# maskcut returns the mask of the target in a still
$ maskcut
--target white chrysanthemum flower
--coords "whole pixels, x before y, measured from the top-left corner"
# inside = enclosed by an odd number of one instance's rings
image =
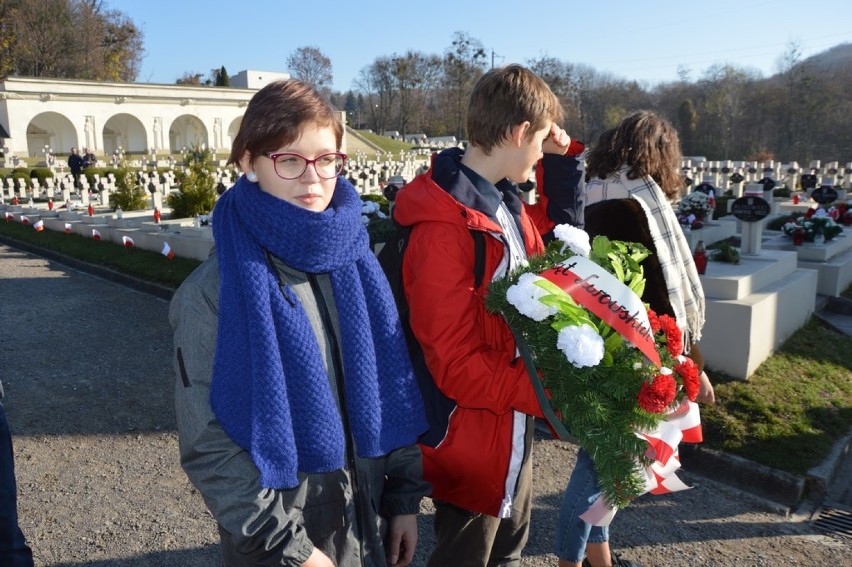
[[[567,224],[558,224],[553,230],[554,236],[559,240],[565,243],[575,254],[588,257],[591,247],[589,235],[583,230]]]
[[[542,303],[539,299],[549,293],[533,283],[542,278],[532,273],[524,273],[520,277],[517,283],[509,287],[506,293],[507,300],[522,314],[536,321],[542,321],[548,317],[554,315],[557,311],[556,307],[549,306]]]
[[[603,358],[605,350],[603,340],[594,328],[587,324],[577,326],[568,326],[559,331],[557,342],[558,348],[563,351],[567,359],[577,368],[597,366]]]
[[[365,226],[369,224],[370,222],[370,218],[367,216],[363,214],[361,216],[361,221]]]

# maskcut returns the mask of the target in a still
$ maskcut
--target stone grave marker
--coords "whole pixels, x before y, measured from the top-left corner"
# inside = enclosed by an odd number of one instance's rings
[[[737,218],[743,221],[741,237],[741,254],[746,255],[759,255],[762,244],[763,223],[758,221],[763,220],[770,213],[770,204],[763,198],[764,192],[764,185],[759,183],[750,183],[746,187],[743,195],[732,204],[732,214]]]

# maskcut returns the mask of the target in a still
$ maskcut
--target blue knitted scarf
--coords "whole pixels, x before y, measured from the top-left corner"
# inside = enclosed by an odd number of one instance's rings
[[[415,441],[426,426],[420,395],[414,378],[395,304],[384,274],[370,248],[368,235],[361,221],[361,201],[351,183],[339,177],[330,206],[323,212],[309,211],[266,193],[243,177],[218,200],[213,217],[213,230],[220,269],[218,332],[210,397],[212,409],[225,432],[242,448],[249,452],[261,475],[261,485],[266,488],[291,488],[299,484],[297,472],[314,473],[327,472],[343,467],[347,441],[342,415],[348,415],[348,425],[360,457],[377,457]],[[344,382],[340,409],[335,400],[311,323],[293,291],[282,283],[266,255],[267,251],[293,268],[311,274],[329,273],[339,320]]]

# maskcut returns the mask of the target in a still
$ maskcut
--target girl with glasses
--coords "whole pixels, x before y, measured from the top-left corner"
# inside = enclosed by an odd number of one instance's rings
[[[411,563],[417,538],[416,514],[429,486],[421,480],[421,454],[415,442],[426,423],[392,296],[361,221],[361,199],[352,185],[340,175],[347,156],[339,152],[344,131],[339,114],[312,86],[293,80],[275,82],[257,92],[248,105],[229,159],[245,173],[218,201],[212,217],[216,251],[183,284],[172,299],[170,318],[175,334],[176,404],[182,466],[218,523],[225,566],[300,565],[307,567],[403,566]]]

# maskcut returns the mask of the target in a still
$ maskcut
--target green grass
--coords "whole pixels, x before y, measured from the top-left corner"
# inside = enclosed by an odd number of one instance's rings
[[[747,381],[736,380],[708,370],[714,385],[717,401],[715,405],[702,407],[702,418],[706,445],[791,473],[801,475],[824,460],[834,443],[848,433],[852,424],[852,338],[825,327],[814,318],[799,330],[772,356],[765,361]]]
[[[175,288],[201,263],[196,260],[177,257],[170,260],[159,253],[138,248],[129,248],[107,241],[98,241],[75,234],[46,230],[37,232],[30,226],[0,220],[0,235],[22,242],[56,252],[89,263],[109,268],[116,271],[159,284]]]
[[[387,152],[391,152],[398,154],[400,150],[410,151],[414,146],[412,144],[392,139],[387,137],[363,130],[358,130],[358,133]]]
[[[823,326],[813,318],[807,325],[798,331],[745,382],[708,370],[715,387],[717,404],[702,406],[705,446],[741,456],[777,469],[800,475],[821,462],[828,454],[833,444],[849,432],[852,421],[852,339]],[[35,232],[31,227],[0,220],[0,235],[174,288],[200,263],[195,260],[176,258],[170,261],[158,253],[139,249],[127,249],[117,244],[51,231]],[[852,300],[852,286],[842,294]]]

